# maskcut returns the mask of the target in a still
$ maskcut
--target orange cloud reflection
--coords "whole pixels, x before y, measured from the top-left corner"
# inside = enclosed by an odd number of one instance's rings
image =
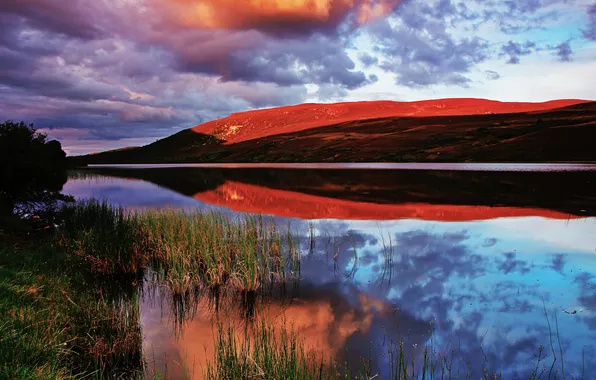
[[[300,340],[304,342],[306,349],[333,358],[343,353],[348,338],[355,333],[368,334],[375,317],[387,318],[393,315],[392,306],[362,293],[356,302],[352,305],[326,297],[314,300],[294,300],[289,304],[274,302],[259,310],[258,315],[278,330],[284,326],[294,329]],[[165,352],[173,360],[170,364],[170,370],[179,371],[181,367],[186,368],[186,374],[195,379],[202,379],[206,363],[212,361],[214,356],[214,316],[205,298],[199,306],[200,311],[194,319],[185,324],[183,334],[176,339],[172,331],[171,320],[164,318],[158,308],[143,308],[144,320],[145,349],[152,353],[156,348],[160,349],[158,356],[163,357]],[[230,309],[218,315],[226,315],[226,321],[237,327],[235,330],[237,339],[242,340],[246,333],[244,321],[240,315],[240,310],[229,305]]]

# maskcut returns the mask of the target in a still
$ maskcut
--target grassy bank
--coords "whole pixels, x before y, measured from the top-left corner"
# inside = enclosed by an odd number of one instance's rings
[[[110,297],[101,287],[95,288],[80,270],[77,261],[69,259],[63,250],[57,249],[46,241],[38,241],[36,245],[17,249],[6,243],[0,251],[0,379],[66,379],[81,376],[92,378],[133,378],[140,375],[142,357],[141,352],[141,334],[137,299],[126,296],[126,292],[122,292],[118,298]]]
[[[289,280],[299,268],[299,255],[291,237],[278,231],[274,224],[262,218],[252,217],[237,219],[214,213],[148,212],[142,214],[128,213],[121,209],[92,201],[67,207],[60,212],[61,224],[56,231],[17,238],[4,235],[0,245],[0,378],[22,379],[37,378],[57,379],[83,376],[90,378],[136,378],[144,375],[139,308],[139,289],[150,267],[155,281],[170,288],[174,300],[185,297],[199,289],[206,289],[243,294],[245,299],[268,286]]]

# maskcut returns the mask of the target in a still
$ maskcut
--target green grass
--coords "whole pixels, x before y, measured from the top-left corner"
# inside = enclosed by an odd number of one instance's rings
[[[1,264],[0,273],[0,379],[24,379],[33,378],[58,379],[67,377],[68,371],[63,360],[68,355],[65,344],[69,338],[62,323],[62,315],[65,310],[57,310],[51,303],[61,303],[64,297],[59,293],[65,288],[65,279],[58,277],[41,279],[39,274],[22,268],[18,265],[14,266],[9,265],[8,256],[15,255],[15,252],[1,251],[0,256]]]
[[[280,233],[273,222],[257,217],[234,218],[218,213],[189,213],[170,211],[155,211],[136,214],[107,204],[92,201],[65,207],[60,214],[63,221],[54,236],[47,236],[35,244],[3,244],[0,253],[0,378],[69,378],[82,375],[92,378],[142,377],[143,365],[138,289],[150,268],[159,283],[168,287],[174,298],[186,299],[193,290],[204,288],[215,290],[228,289],[249,298],[267,286],[289,280],[299,266],[299,254],[291,234]]]
[[[8,245],[0,249],[0,378],[21,379],[66,379],[84,375],[91,378],[135,377],[142,366],[141,333],[139,321],[138,300],[120,295],[119,299],[109,297],[99,288],[94,288],[87,282],[74,261],[70,260],[63,251],[43,242],[35,247],[15,250]]]
[[[66,249],[68,253],[75,255],[88,264],[92,272],[106,275],[140,273],[146,266],[148,258],[146,252],[145,239],[134,214],[128,214],[121,208],[94,201],[90,201],[72,206],[65,206],[61,212],[61,217],[64,221],[57,236],[58,244]]]
[[[293,328],[285,323],[276,329],[270,321],[261,319],[253,324],[240,327],[218,321],[214,327],[215,355],[212,361],[208,362],[203,372],[204,378],[215,380],[244,379],[297,380],[303,379],[310,380],[365,380],[383,378],[396,380],[445,379],[472,379],[466,364],[457,361],[455,352],[438,352],[432,347],[422,347],[418,353],[415,348],[408,354],[403,342],[387,342],[387,352],[383,355],[388,358],[388,366],[376,369],[382,372],[373,371],[370,358],[362,358],[357,362],[340,362],[310,347],[307,347]],[[498,373],[487,369],[482,378],[486,380],[503,380],[502,376]],[[536,380],[537,376],[530,376],[529,379]]]

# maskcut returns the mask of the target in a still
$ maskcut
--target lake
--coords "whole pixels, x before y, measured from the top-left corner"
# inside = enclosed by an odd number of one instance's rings
[[[408,360],[423,357],[425,346],[433,356],[472,378],[480,378],[486,369],[500,371],[505,379],[526,378],[533,373],[580,378],[593,376],[590,370],[596,367],[596,165],[429,164],[279,165],[109,165],[71,172],[63,191],[80,199],[98,198],[134,210],[161,208],[214,210],[232,215],[243,213],[265,214],[280,226],[289,226],[300,242],[301,257],[300,280],[282,292],[275,290],[261,295],[249,311],[233,301],[221,303],[217,308],[240,326],[264,315],[272,325],[290,323],[308,347],[312,347],[341,362],[358,363],[364,356],[381,379],[388,378],[389,348],[401,344]],[[172,310],[167,289],[148,287],[140,302],[146,356],[157,371],[168,371],[173,378],[200,378],[206,358],[213,356],[213,301],[199,296],[192,305],[193,311],[182,320]]]

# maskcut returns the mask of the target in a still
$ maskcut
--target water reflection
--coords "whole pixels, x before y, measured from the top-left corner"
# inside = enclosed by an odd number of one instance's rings
[[[536,368],[536,356],[541,346],[545,346],[545,366],[550,367],[552,360],[550,337],[552,332],[558,357],[560,339],[564,355],[566,373],[578,376],[583,368],[594,368],[596,364],[596,298],[594,294],[596,274],[594,219],[582,219],[569,222],[536,218],[511,219],[507,229],[505,220],[476,223],[440,223],[419,221],[377,222],[322,221],[316,224],[316,248],[311,251],[305,224],[296,228],[303,231],[302,282],[290,301],[267,295],[258,301],[257,316],[268,315],[277,325],[286,320],[292,322],[306,343],[342,361],[357,363],[360,357],[370,356],[384,379],[388,375],[387,350],[390,343],[402,341],[410,356],[418,345],[417,355],[422,355],[422,347],[432,343],[439,352],[456,351],[456,363],[476,377],[481,376],[485,367],[502,370],[505,378],[525,378]],[[209,359],[213,349],[212,310],[205,299],[196,318],[187,322],[180,340],[174,338],[174,324],[166,309],[143,303],[143,312],[147,346],[161,347],[181,358],[187,368]],[[240,309],[237,300],[225,306],[224,314],[241,320]],[[515,227],[534,223],[541,228],[533,232]],[[196,367],[194,376],[200,379],[201,367]],[[559,337],[555,336],[555,320],[559,325]]]
[[[238,211],[307,219],[320,219],[325,218],[346,219],[383,220],[410,218],[449,221],[475,220],[517,216],[538,216],[561,219],[572,217],[596,216],[596,172],[471,172],[375,170],[236,169],[216,168],[182,168],[167,169],[98,169],[79,173],[66,184],[65,192],[82,197],[94,196],[114,198],[122,202],[149,204],[159,207],[166,205],[215,205]],[[112,183],[101,183],[107,176]],[[130,184],[130,179],[138,179],[139,183]],[[149,182],[155,184],[158,188],[148,186]],[[194,198],[196,203],[182,196]],[[125,181],[116,182],[117,177]]]
[[[465,204],[458,194],[454,196],[452,205],[474,208],[477,215],[461,218],[439,211],[433,214],[408,214],[404,220],[394,214],[386,214],[388,220],[381,221],[352,219],[342,204],[334,212],[311,211],[325,219],[307,220],[282,216],[302,216],[297,210],[318,203],[322,210],[335,200],[361,204],[363,199],[385,199],[387,204],[371,202],[364,207],[392,208],[404,206],[386,196],[392,186],[379,184],[376,193],[362,194],[372,188],[365,183],[348,196],[316,181],[294,193],[319,197],[314,203],[287,202],[290,211],[273,211],[279,224],[290,224],[299,237],[302,255],[301,280],[297,289],[288,288],[284,298],[274,291],[257,298],[253,318],[266,318],[277,325],[290,321],[307,344],[341,361],[357,363],[361,357],[370,357],[381,378],[387,378],[388,358],[387,351],[392,342],[404,342],[408,357],[423,355],[422,347],[432,345],[439,355],[454,352],[454,364],[478,379],[486,368],[502,371],[504,378],[527,378],[535,369],[540,346],[547,357],[540,364],[548,372],[553,360],[553,346],[557,357],[555,369],[562,370],[559,350],[563,351],[566,376],[581,377],[581,371],[596,367],[596,218],[581,215],[592,215],[594,197],[578,186],[592,180],[587,177],[578,178],[562,193],[563,185],[543,198],[537,196],[529,208],[521,207],[534,191],[523,190],[524,182],[519,177],[508,188],[517,190],[510,194],[476,194]],[[217,314],[212,298],[208,294],[197,297],[196,311],[180,325],[171,308],[172,299],[164,288],[157,293],[148,292],[141,305],[145,351],[162,373],[166,366],[171,377],[201,377],[206,361],[213,353],[212,319],[222,315],[241,327],[246,323],[246,306],[237,298],[222,298]],[[170,207],[193,209],[197,206],[231,212],[238,207],[200,195],[215,193],[232,182],[225,178],[204,177],[200,176],[179,180],[181,193],[144,181],[110,177],[72,179],[64,189],[80,198],[100,197],[131,208]],[[441,210],[443,196],[410,184],[399,199],[434,199],[435,203],[428,203],[428,210]],[[467,189],[463,178],[447,176],[442,178],[446,188],[463,189],[464,194],[478,190],[476,184]],[[499,214],[490,204],[495,200],[507,200],[502,204],[516,209],[517,213]],[[202,187],[199,192],[192,182],[200,182]],[[549,197],[556,194],[566,194],[568,198]],[[337,179],[326,184],[347,183]],[[326,219],[338,215],[343,219]]]

